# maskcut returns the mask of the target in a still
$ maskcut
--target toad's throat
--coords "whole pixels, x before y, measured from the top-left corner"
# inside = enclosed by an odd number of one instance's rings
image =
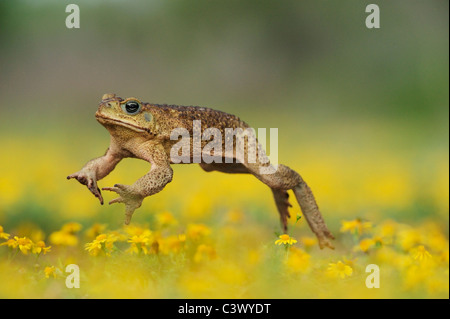
[[[151,134],[150,130],[146,128],[143,128],[133,124],[124,122],[119,120],[105,117],[97,114],[96,117],[99,122],[103,122],[107,124],[108,122],[111,123],[112,123],[125,127],[137,132],[142,133],[146,132]]]

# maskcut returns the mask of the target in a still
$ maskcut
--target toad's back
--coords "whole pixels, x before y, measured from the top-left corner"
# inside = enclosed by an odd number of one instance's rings
[[[191,106],[165,105],[167,104],[158,105],[160,104],[148,104],[146,105],[159,115],[158,123],[164,131],[171,131],[174,129],[181,127],[187,129],[191,134],[193,129],[193,121],[201,121],[201,129],[202,133],[206,128],[216,128],[220,130],[223,135],[225,128],[247,128],[250,126],[242,120],[237,116],[220,111],[205,107]]]

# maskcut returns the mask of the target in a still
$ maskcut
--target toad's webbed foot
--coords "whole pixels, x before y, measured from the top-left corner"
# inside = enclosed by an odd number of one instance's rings
[[[82,184],[87,186],[87,187],[94,196],[99,199],[100,202],[103,206],[103,198],[100,190],[97,185],[97,182],[95,174],[93,171],[82,169],[82,170],[76,173],[67,176],[67,179],[71,179],[73,178],[75,179]]]
[[[125,203],[125,223],[127,226],[130,222],[133,214],[135,210],[141,206],[144,196],[142,195],[131,186],[119,184],[115,184],[114,187],[110,187],[102,188],[102,190],[111,191],[115,192],[120,195],[118,198],[114,199],[109,202],[110,205],[116,203]]]

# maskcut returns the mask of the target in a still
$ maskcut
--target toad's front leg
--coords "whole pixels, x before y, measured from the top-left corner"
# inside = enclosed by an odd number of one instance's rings
[[[86,185],[93,195],[98,198],[101,204],[103,204],[103,199],[100,190],[97,185],[97,181],[103,178],[109,174],[113,170],[117,164],[123,157],[123,155],[115,151],[113,147],[109,147],[104,156],[99,157],[89,161],[81,170],[73,174],[67,176],[67,179],[74,179],[78,180],[81,184]]]
[[[140,151],[135,155],[139,158],[149,161],[151,164],[151,169],[149,173],[139,179],[132,185],[127,185],[117,184],[112,187],[102,188],[102,190],[112,191],[118,193],[119,197],[109,202],[109,204],[118,203],[125,203],[125,224],[129,224],[135,210],[140,207],[144,198],[150,196],[159,192],[172,180],[173,172],[166,154],[161,146],[155,145],[145,147],[145,151]]]

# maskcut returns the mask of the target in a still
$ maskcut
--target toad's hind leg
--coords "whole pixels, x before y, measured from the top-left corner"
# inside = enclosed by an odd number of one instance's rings
[[[327,227],[325,222],[320,212],[312,192],[308,185],[302,179],[299,185],[295,186],[293,189],[295,196],[308,223],[308,224],[319,240],[319,245],[321,249],[326,246],[334,250],[334,247],[330,241],[330,239],[334,239],[334,237]]]
[[[289,196],[288,192],[284,190],[271,188],[277,208],[280,216],[280,220],[283,226],[283,231],[286,233],[288,229],[288,220],[290,217],[289,211],[289,207],[293,207],[292,206],[289,202]]]
[[[272,189],[282,221],[286,220],[285,229],[287,231],[287,220],[289,203],[287,200],[287,190],[292,189],[310,228],[315,234],[319,241],[319,246],[322,248],[326,246],[333,249],[334,248],[329,239],[334,239],[325,222],[320,212],[311,189],[297,172],[281,164],[276,167],[270,165],[261,166],[258,164],[252,164],[246,163],[245,165],[252,174]],[[269,166],[275,169],[264,172],[260,169]]]

